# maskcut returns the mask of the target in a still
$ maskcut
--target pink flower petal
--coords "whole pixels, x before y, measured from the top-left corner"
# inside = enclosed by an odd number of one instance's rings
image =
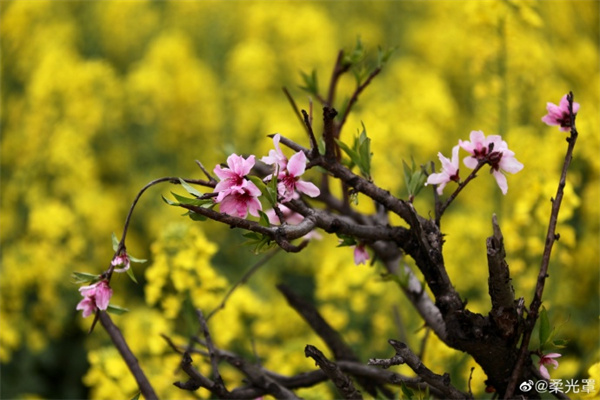
[[[306,164],[306,158],[305,154],[301,151],[299,151],[291,157],[289,161],[287,166],[287,170],[291,176],[295,177],[299,177],[305,172]]]
[[[301,193],[303,193],[309,196],[310,197],[315,197],[319,196],[320,192],[319,188],[317,186],[310,182],[299,180],[298,180],[295,185],[296,190]]]

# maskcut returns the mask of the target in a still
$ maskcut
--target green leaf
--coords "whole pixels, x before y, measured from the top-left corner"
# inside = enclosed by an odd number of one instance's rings
[[[167,204],[173,206],[178,206],[181,205],[177,202],[171,201],[173,200],[168,199],[162,195],[161,196],[162,200]],[[116,249],[115,250],[116,252]]]
[[[131,266],[126,272],[127,274],[134,283],[138,284],[138,283],[137,279],[136,279],[132,269]]]
[[[357,164],[357,160],[359,159],[359,155],[352,149],[346,144],[340,140],[336,139],[335,140],[338,145],[350,158],[354,164]]]
[[[208,199],[190,198],[183,196],[173,192],[171,192],[171,193],[179,203],[176,205],[188,205],[206,207],[212,206],[214,202],[213,201],[212,199]]]
[[[401,381],[401,388],[402,392],[404,395],[408,400],[412,400],[414,393],[411,389],[407,387],[404,381]]]
[[[256,232],[247,232],[242,235],[248,239],[244,244],[247,245],[254,246],[253,253],[258,254],[268,250],[268,249],[273,248],[276,244],[270,237]]]
[[[120,307],[115,305],[109,304],[106,311],[113,314],[117,315],[121,315],[129,311],[128,309]]]
[[[551,328],[546,309],[542,306],[540,313],[539,324],[539,337],[540,347],[543,347],[547,342],[550,337],[551,333]]]
[[[141,393],[141,391],[137,393],[131,400],[139,400]]]
[[[131,262],[138,263],[143,263],[147,262],[147,259],[140,259],[133,256],[129,254],[128,255],[128,256]]]
[[[310,75],[305,73],[301,71],[300,73],[302,77],[303,83],[304,81],[304,86],[300,86],[300,90],[301,89],[313,95],[318,96],[318,78],[316,70],[313,70]]]
[[[119,245],[119,241],[116,236],[114,232],[112,234],[112,243],[113,251],[117,251]]]
[[[258,210],[259,216],[260,216],[259,223],[262,226],[266,227],[270,227],[271,225],[268,217],[266,213],[260,210]]]
[[[341,241],[338,245],[337,247],[340,247],[353,246],[357,245],[357,242],[353,236],[352,236],[336,233],[336,235]]]
[[[91,283],[96,281],[100,279],[100,275],[78,272],[74,272],[70,275],[76,284],[87,283]]]
[[[196,197],[200,197],[203,196],[203,193],[202,193],[195,188],[190,185],[182,179],[180,178],[178,178],[183,188],[190,194],[191,194]]]
[[[389,60],[389,59],[393,53],[396,49],[395,47],[389,48],[383,51],[381,47],[378,47],[378,67],[383,67]]]
[[[187,216],[194,221],[206,221],[207,219],[208,218],[203,215],[195,212],[189,211],[185,214]]]
[[[270,204],[272,206],[274,206],[277,202],[277,197],[276,193],[275,196],[272,191],[267,187],[263,180],[256,176],[247,176],[248,179],[258,187],[262,194],[267,200]]]

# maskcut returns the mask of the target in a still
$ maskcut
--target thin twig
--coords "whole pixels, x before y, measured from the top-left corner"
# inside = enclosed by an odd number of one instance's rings
[[[312,157],[316,157],[319,154],[318,145],[316,138],[313,131],[312,126],[311,116],[303,109],[304,110],[301,110],[303,117],[304,124],[306,128],[311,146],[311,152]]]
[[[376,69],[372,71],[364,82],[356,88],[350,99],[338,124],[337,134],[339,139],[341,130],[352,108],[357,101],[359,96],[366,88],[371,82],[381,71],[381,67],[377,67]]]
[[[450,196],[439,208],[439,210],[436,209],[436,224],[439,228],[441,218],[444,212],[455,199],[468,183],[475,178],[478,171],[488,162],[487,158],[485,159],[481,159],[476,166],[465,180],[461,182],[457,188]]]
[[[215,184],[215,186],[217,182],[199,160],[195,160],[196,163],[203,172],[208,179],[210,184]]]
[[[294,99],[286,87],[283,87],[282,89],[295,114],[309,135],[310,135],[309,128],[305,123],[305,122]]]
[[[207,315],[206,321],[210,320],[219,310],[224,309],[227,301],[234,291],[241,285],[247,282],[252,275],[265,264],[273,257],[277,254],[280,248],[275,248],[274,250],[268,253],[258,261],[249,269],[244,274],[229,290],[224,297],[220,304]]]
[[[532,333],[538,317],[539,309],[542,303],[542,297],[546,279],[548,275],[549,262],[554,242],[559,238],[556,229],[560,207],[564,194],[564,188],[566,184],[567,171],[572,160],[574,148],[578,134],[575,124],[575,119],[576,115],[573,112],[573,93],[569,92],[568,96],[571,127],[570,135],[567,139],[568,145],[566,154],[555,198],[551,199],[552,204],[549,224],[540,269],[537,280],[534,296],[529,309],[518,357],[505,394],[505,398],[512,398],[519,380],[524,363],[529,353],[528,348]]]
[[[223,380],[219,372],[218,365],[217,353],[214,345],[212,341],[208,327],[207,322],[201,310],[197,308],[196,313],[205,339],[209,354],[215,386],[221,397],[225,397],[228,391],[225,387]]]

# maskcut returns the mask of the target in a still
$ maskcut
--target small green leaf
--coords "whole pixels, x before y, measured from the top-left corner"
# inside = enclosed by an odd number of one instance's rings
[[[266,184],[263,181],[263,180],[256,176],[247,176],[250,181],[256,185],[263,195],[271,205],[272,206],[274,206],[277,202],[277,197],[275,193],[275,197],[272,191],[270,191]]]
[[[300,86],[300,90],[301,89],[307,92],[316,96],[318,95],[318,78],[316,70],[313,70],[310,75],[305,73],[301,71],[300,73],[304,82],[304,86]]]
[[[203,193],[202,193],[195,188],[190,185],[182,179],[180,177],[179,180],[183,188],[190,194],[191,194],[196,197],[200,197],[203,196]]]
[[[74,272],[70,275],[76,284],[87,283],[91,283],[96,281],[100,279],[100,275],[96,275],[87,273],[78,272]]]
[[[552,341],[553,346],[557,348],[565,348],[569,342],[570,341],[562,339],[559,339]]]
[[[173,200],[168,199],[162,195],[161,196],[162,200],[167,204],[173,206],[178,206],[181,205],[177,202],[171,201]],[[115,250],[116,252],[116,249]]]
[[[206,221],[207,219],[208,218],[203,215],[195,212],[189,211],[185,214],[187,216],[194,221]]]
[[[408,388],[404,381],[401,381],[401,389],[404,395],[408,400],[412,400],[414,393],[410,388]]]
[[[113,314],[117,315],[121,315],[129,311],[128,309],[120,307],[115,305],[109,304],[106,311]]]
[[[359,158],[359,155],[352,149],[346,144],[340,140],[336,139],[335,140],[338,145],[350,158],[354,163],[354,164],[358,163],[356,162]]]
[[[268,217],[266,213],[260,210],[258,210],[259,216],[260,216],[259,223],[262,226],[266,227],[270,227],[271,225]]]
[[[550,337],[551,333],[551,329],[549,320],[546,309],[542,306],[540,313],[539,324],[540,322],[539,329],[539,337],[540,347],[543,347],[547,342]]]
[[[381,47],[379,47],[378,50],[378,67],[383,67],[389,60],[389,59],[393,53],[396,49],[395,47],[389,48],[383,51]]]
[[[190,198],[183,196],[173,192],[171,192],[171,193],[179,203],[176,205],[185,205],[198,206],[205,207],[210,206],[214,203],[212,199],[208,199]]]
[[[132,269],[131,266],[126,272],[127,274],[134,283],[138,284],[138,283],[137,279],[136,279]]]
[[[137,393],[131,400],[139,400],[141,393],[141,391]]]
[[[147,259],[140,259],[133,256],[129,254],[128,253],[128,258],[129,258],[131,262],[138,263],[143,263],[147,262]]]
[[[353,246],[357,245],[357,242],[353,236],[352,236],[336,233],[336,235],[341,241],[338,245],[337,247],[340,247]]]
[[[117,251],[119,245],[119,241],[116,236],[114,232],[112,234],[112,243],[113,251]]]

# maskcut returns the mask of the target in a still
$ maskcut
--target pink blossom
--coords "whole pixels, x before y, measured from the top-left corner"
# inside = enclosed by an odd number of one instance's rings
[[[229,189],[227,189],[228,194],[219,200],[220,194],[216,201],[220,204],[220,211],[226,214],[243,218],[247,217],[248,212],[252,215],[258,217],[259,215],[257,211],[262,209],[261,204],[257,197],[261,195],[260,189],[253,183],[245,179],[238,185],[233,186]]]
[[[127,271],[130,267],[130,260],[127,254],[123,252],[123,254],[117,256],[112,259],[111,264],[114,268],[115,267],[123,266],[120,268],[115,268],[113,272],[119,272],[119,273]]]
[[[305,172],[306,164],[306,155],[301,151],[299,151],[290,158],[285,171],[280,171],[279,177],[278,190],[279,195],[282,196],[282,201],[285,202],[290,201],[294,196],[296,191],[302,193],[314,198],[320,194],[320,190],[313,183],[300,180],[299,177]]]
[[[559,364],[555,359],[561,357],[561,354],[557,353],[547,353],[549,354],[542,355],[538,363],[539,367],[540,373],[545,379],[549,380],[550,376],[548,371],[545,365],[553,365],[556,370]]]
[[[490,135],[486,138],[482,131],[472,131],[470,135],[471,141],[465,141],[459,140],[459,146],[471,154],[463,160],[464,164],[471,169],[475,169],[481,160],[485,160],[491,167],[491,172],[495,179],[503,194],[507,193],[508,187],[505,172],[513,173],[517,173],[523,168],[523,164],[514,157],[515,153],[508,149],[507,143],[498,135]]]
[[[569,102],[567,96],[569,95],[564,95],[561,99],[559,105],[548,102],[547,107],[548,114],[544,116],[541,120],[548,125],[552,126],[555,125],[559,126],[560,131],[569,131],[571,127],[571,121],[569,109]],[[580,107],[579,103],[573,102],[572,109],[574,115],[576,115]]]
[[[362,244],[357,244],[354,248],[354,259],[355,265],[366,264],[366,262],[369,258],[369,255],[365,248],[366,247]]]
[[[439,173],[433,173],[429,175],[425,185],[432,184],[438,185],[437,189],[437,193],[441,195],[446,184],[452,181],[459,182],[459,157],[458,159],[459,145],[453,147],[452,152],[452,160],[450,160],[444,156],[439,152],[438,156],[442,164],[442,171]]]
[[[276,150],[270,150],[268,156],[262,157],[261,161],[269,165],[277,165],[280,172],[285,170],[287,166],[288,161],[287,157],[283,153],[279,144],[281,136],[280,134],[276,134],[273,138],[274,145]]]
[[[255,158],[254,154],[245,159],[241,156],[233,154],[228,157],[227,162],[229,168],[222,168],[219,164],[214,168],[214,172],[221,180],[216,186],[213,192],[219,192],[216,202],[221,202],[231,191],[242,186],[245,180],[245,176],[251,171],[255,163]]]
[[[76,308],[78,310],[83,310],[83,317],[86,318],[97,310],[106,310],[113,292],[109,286],[107,281],[103,280],[88,286],[82,286],[79,290],[84,299],[79,302]]]

